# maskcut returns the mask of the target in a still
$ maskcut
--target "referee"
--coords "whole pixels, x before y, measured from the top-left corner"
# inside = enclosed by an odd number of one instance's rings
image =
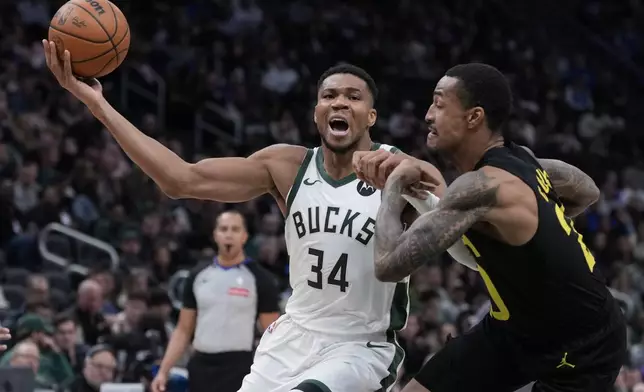
[[[153,392],[165,392],[169,371],[182,356],[192,339],[194,352],[188,364],[189,392],[236,392],[241,386],[244,376],[249,373],[253,358],[254,341],[257,319],[264,330],[279,317],[278,294],[276,287],[268,272],[255,262],[246,258],[243,248],[248,238],[244,217],[237,211],[227,211],[217,217],[214,236],[219,251],[213,262],[198,267],[191,273],[186,282],[178,324],[173,332],[157,375],[150,386]]]

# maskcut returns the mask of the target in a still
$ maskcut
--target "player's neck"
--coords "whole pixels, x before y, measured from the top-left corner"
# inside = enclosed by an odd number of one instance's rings
[[[232,256],[219,254],[217,256],[217,264],[218,264],[223,267],[232,267],[237,265],[243,262],[246,258],[244,252],[241,252],[237,254]]]
[[[343,153],[337,153],[330,150],[323,143],[322,147],[322,151],[324,159],[324,168],[331,178],[338,180],[346,177],[354,172],[352,164],[353,153],[356,151],[369,151],[373,144],[369,136],[365,135],[358,143],[356,147]]]
[[[472,171],[487,151],[493,148],[499,147],[503,145],[504,141],[503,137],[498,135],[493,135],[486,140],[472,140],[466,143],[462,143],[451,155],[451,159],[457,170],[461,173]]]

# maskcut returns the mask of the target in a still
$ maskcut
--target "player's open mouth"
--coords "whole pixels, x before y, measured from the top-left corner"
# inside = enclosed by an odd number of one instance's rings
[[[337,136],[346,136],[349,132],[349,123],[345,120],[341,118],[333,118],[329,120],[329,128],[332,135]]]
[[[438,134],[435,128],[429,127],[429,132],[428,137],[434,137],[438,135]]]

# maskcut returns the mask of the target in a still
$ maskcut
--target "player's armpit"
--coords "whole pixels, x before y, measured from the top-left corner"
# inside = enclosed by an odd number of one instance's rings
[[[380,281],[397,282],[409,275],[426,262],[435,258],[455,243],[473,225],[478,221],[484,219],[486,214],[498,205],[497,193],[500,185],[499,181],[482,170],[463,174],[451,184],[435,210],[420,216],[408,230],[400,235],[395,226],[389,226],[392,222],[392,216],[400,207],[397,200],[389,201],[385,199],[400,195],[402,185],[389,180],[383,192],[383,202],[380,208],[376,224],[375,265],[376,276]]]
[[[559,160],[547,159],[538,159],[538,161],[546,172],[557,194],[564,205],[566,216],[574,217],[580,214],[587,208],[598,200],[600,195],[600,190],[596,185],[592,178],[576,167]]]
[[[306,148],[297,146],[281,144],[267,147],[258,151],[247,158],[236,157],[226,158],[214,158],[206,159],[188,166],[185,175],[171,192],[165,192],[174,198],[195,198],[213,200],[223,202],[243,202],[268,193],[276,195],[280,193],[274,177],[275,172],[287,175],[289,170],[293,172],[293,178],[298,167],[306,153]]]

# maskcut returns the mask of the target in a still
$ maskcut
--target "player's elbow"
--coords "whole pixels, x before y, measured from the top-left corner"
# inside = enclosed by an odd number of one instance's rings
[[[589,184],[587,197],[588,203],[589,206],[594,204],[599,200],[601,192],[600,190],[595,183],[591,179],[591,183]]]
[[[181,194],[177,188],[175,187],[171,187],[163,186],[161,187],[160,187],[162,192],[169,198],[175,200],[180,199],[182,198]]]
[[[394,283],[398,282],[404,278],[404,276],[397,276],[400,274],[395,273],[395,271],[388,267],[386,263],[383,259],[377,259],[375,265],[375,275],[376,279],[382,282],[389,283]]]
[[[569,199],[567,203],[564,201],[564,205],[567,205],[566,211],[569,216],[576,216],[580,214],[588,208],[599,200],[600,196],[600,190],[590,178],[586,185],[583,189],[583,191],[579,192],[574,197]],[[564,200],[567,198],[563,197]]]
[[[175,200],[180,199],[186,197],[185,194],[184,187],[180,183],[180,181],[176,180],[171,180],[159,185],[161,191],[168,197]]]
[[[199,183],[196,165],[185,162],[181,166],[167,172],[167,175],[163,182],[157,182],[161,190],[166,196],[172,199],[178,199],[194,197],[196,192],[195,188]]]

